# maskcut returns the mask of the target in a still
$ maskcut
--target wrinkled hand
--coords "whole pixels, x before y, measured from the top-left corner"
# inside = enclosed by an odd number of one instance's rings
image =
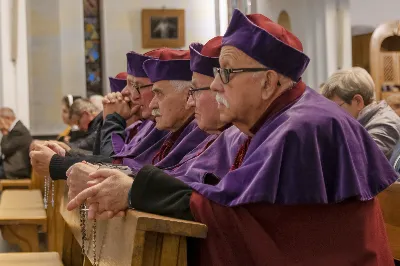
[[[34,149],[30,152],[31,163],[34,170],[34,171],[40,175],[45,176],[49,176],[49,167],[51,159],[56,153],[48,147],[44,145],[35,145]]]
[[[121,93],[117,92],[118,93],[110,93],[103,98],[103,118],[110,114],[117,113],[126,120],[130,118],[134,112],[136,110],[131,110],[130,101],[131,100],[127,97],[123,97]],[[139,106],[136,111],[136,113],[139,109]]]
[[[60,141],[52,141],[50,142],[55,143],[57,144],[67,152],[69,152],[71,149],[72,148],[65,143]]]
[[[65,157],[66,151],[65,149],[60,146],[57,142],[52,141],[48,141],[43,144],[44,145],[48,147],[52,150],[59,155],[63,157]]]
[[[37,147],[44,144],[45,142],[46,141],[38,140],[33,140],[30,145],[30,151],[36,150],[35,149],[35,147]]]
[[[91,164],[85,163],[76,163],[68,169],[66,174],[67,178],[67,184],[69,188],[68,192],[68,196],[69,200],[70,200],[76,197],[76,195],[83,191],[84,189],[88,188],[88,186],[87,182],[91,180],[93,180],[88,176],[92,173],[96,171],[99,167]]]
[[[102,218],[111,218],[116,215],[121,216],[123,215],[123,211],[128,208],[128,194],[133,182],[133,179],[118,170],[112,169],[102,168],[93,173],[88,176],[94,180],[87,183],[91,186],[80,193],[68,203],[67,208],[68,210],[72,210],[78,207],[86,201],[90,206],[89,209],[88,218],[93,219],[100,216]],[[99,183],[97,179],[105,179]]]

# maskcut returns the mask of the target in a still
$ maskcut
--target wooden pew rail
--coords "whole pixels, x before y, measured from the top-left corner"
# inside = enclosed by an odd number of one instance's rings
[[[145,213],[133,210],[128,210],[126,217],[113,219],[104,221],[97,221],[96,240],[96,257],[100,265],[115,265],[126,266],[130,265],[134,266],[145,265],[187,265],[187,252],[186,237],[205,238],[207,233],[207,227],[203,224]],[[63,249],[61,253],[64,265],[82,265],[83,259],[86,265],[93,265],[94,261],[92,233],[93,221],[86,221],[87,240],[85,243],[86,254],[85,258],[76,254],[81,254],[82,240],[79,211],[77,210],[70,212],[66,210],[66,205],[68,201],[66,193],[61,200],[60,213],[65,223],[63,238]]]

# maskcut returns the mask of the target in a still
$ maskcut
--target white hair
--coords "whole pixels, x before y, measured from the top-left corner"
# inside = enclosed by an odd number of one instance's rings
[[[99,112],[103,110],[103,103],[102,105],[103,96],[99,95],[92,95],[89,99],[91,103],[95,106],[97,110],[95,111]]]
[[[340,98],[345,102],[349,104],[355,95],[357,94],[361,95],[364,101],[365,105],[368,105],[374,101],[375,97],[375,85],[373,80],[369,73],[365,69],[358,67],[354,67],[344,70],[340,70],[335,73],[326,81],[321,90],[321,94],[327,98],[330,99],[336,95],[336,96]]]
[[[175,80],[171,80],[169,81],[172,86],[176,88],[177,91],[182,91],[187,88],[188,88],[193,84],[189,81]]]
[[[14,111],[10,108],[6,107],[2,107],[1,109],[0,107],[0,117],[4,117],[8,118],[15,119],[16,116],[15,115]]]

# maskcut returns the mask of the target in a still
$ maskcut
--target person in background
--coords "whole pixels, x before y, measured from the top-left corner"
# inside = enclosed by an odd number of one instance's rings
[[[103,104],[102,102],[104,97],[101,95],[93,95],[89,97],[89,101],[96,107],[98,112],[101,112],[103,109]]]
[[[2,156],[0,168],[0,179],[10,179],[29,178],[30,176],[31,168],[29,154],[29,148],[32,141],[32,138],[28,129],[24,126],[22,122],[17,119],[12,109],[4,107],[0,109],[0,129],[3,136],[0,143]]]
[[[321,91],[322,95],[331,100],[337,104],[360,122],[375,141],[387,158],[391,157],[394,147],[400,139],[400,119],[390,106],[384,100],[379,102],[375,102],[375,86],[371,76],[365,69],[358,67],[354,67],[349,69],[337,71],[326,81]]]
[[[393,94],[386,98],[386,101],[389,106],[395,111],[398,116],[400,116],[400,93],[395,93],[397,94]]]
[[[98,130],[101,126],[103,122],[102,112],[97,109],[89,100],[83,99],[77,99],[72,105],[70,109],[70,118],[72,123],[78,125],[79,130],[86,132],[84,137],[68,143],[71,148],[79,149],[88,151],[90,154],[93,150]]]
[[[75,131],[79,131],[79,129],[76,125],[72,125],[70,119],[70,108],[74,101],[81,98],[80,96],[74,96],[70,94],[68,94],[62,98],[62,118],[63,122],[67,125],[67,128],[61,133],[57,136],[57,141],[64,141],[65,138],[68,141],[70,141],[72,132]]]

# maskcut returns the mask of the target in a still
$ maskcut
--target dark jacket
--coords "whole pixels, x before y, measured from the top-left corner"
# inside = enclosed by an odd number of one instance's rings
[[[21,178],[30,178],[31,168],[29,154],[29,148],[32,141],[32,138],[28,129],[19,121],[18,121],[13,129],[9,133],[8,135],[3,136],[0,144],[1,148],[1,151],[4,156],[3,165],[6,177],[6,178],[10,179]]]
[[[103,123],[103,114],[101,111],[89,124],[87,133],[84,137],[77,140],[69,143],[69,146],[73,149],[79,149],[84,150],[88,152],[88,154],[92,154],[95,145],[96,137],[98,133],[98,130],[100,130]]]

